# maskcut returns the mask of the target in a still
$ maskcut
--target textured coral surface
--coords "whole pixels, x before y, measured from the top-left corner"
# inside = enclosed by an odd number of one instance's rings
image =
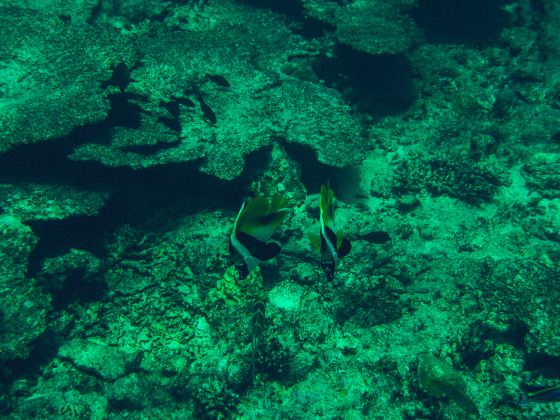
[[[560,385],[560,34],[560,6],[554,0],[102,0],[3,0],[0,9],[0,418],[70,418],[447,419],[560,418],[559,403],[517,402],[532,389]],[[228,245],[240,207],[247,198],[276,194],[289,198],[289,212],[277,230],[270,229],[271,212],[251,219],[281,252],[245,276]],[[337,241],[349,240],[353,250],[337,264],[334,280],[328,281],[323,270],[326,252],[317,255],[308,238],[319,234],[321,185],[334,190]],[[256,255],[262,243],[248,249]]]

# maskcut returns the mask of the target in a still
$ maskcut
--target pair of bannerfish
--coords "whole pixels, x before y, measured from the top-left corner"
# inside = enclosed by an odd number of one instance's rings
[[[242,279],[256,268],[261,261],[270,259],[279,254],[281,248],[279,243],[271,239],[275,231],[280,225],[288,214],[289,210],[288,206],[289,200],[281,195],[275,195],[269,200],[262,195],[244,202],[235,220],[230,239],[230,252]],[[320,229],[315,233],[309,235],[312,244],[320,254],[322,268],[328,280],[333,280],[336,267],[340,260],[350,252],[351,246],[350,241],[344,237],[342,230],[337,230],[335,222],[334,205],[334,191],[327,185],[322,185],[320,195]]]
[[[288,199],[280,195],[274,195],[270,201],[263,195],[244,202],[235,220],[230,239],[230,252],[242,279],[256,268],[261,261],[270,259],[279,254],[281,248],[278,242],[271,240],[272,236],[288,214]],[[348,254],[351,248],[350,241],[343,236],[342,230],[337,230],[335,222],[334,207],[334,192],[329,186],[322,185],[320,196],[320,229],[316,232],[309,235],[312,245],[319,251],[321,258],[321,266],[328,280],[333,280],[336,267],[341,258]],[[519,401],[520,405],[543,402],[555,402],[560,401],[560,386],[554,386],[534,390],[523,394]]]

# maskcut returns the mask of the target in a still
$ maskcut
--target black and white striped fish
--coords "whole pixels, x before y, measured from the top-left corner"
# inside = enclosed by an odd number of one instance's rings
[[[340,260],[350,252],[351,248],[351,244],[349,240],[344,237],[342,230],[337,230],[335,221],[334,202],[334,191],[327,185],[321,186],[320,203],[320,229],[319,234],[310,234],[309,236],[313,246],[317,249],[321,256],[321,266],[328,280],[333,281],[336,267]]]
[[[270,201],[263,195],[244,202],[235,220],[229,243],[230,253],[242,278],[244,278],[257,267],[260,262],[275,257],[280,251],[280,244],[270,239],[274,233],[288,214],[289,210],[288,205],[290,200],[280,195],[274,195]]]

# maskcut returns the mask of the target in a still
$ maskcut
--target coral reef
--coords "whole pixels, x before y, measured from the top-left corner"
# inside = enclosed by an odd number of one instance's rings
[[[0,106],[1,111],[0,127],[2,127],[0,151],[4,152],[17,145],[54,139],[67,135],[73,130],[83,125],[100,123],[107,118],[110,108],[110,103],[100,86],[111,78],[112,66],[121,63],[134,64],[135,56],[133,48],[121,38],[115,29],[107,26],[92,26],[77,23],[69,24],[55,14],[31,8],[3,7],[0,11],[0,24],[6,29],[0,48],[2,91]]]
[[[557,386],[560,379],[560,325],[558,276],[560,272],[560,75],[560,4],[543,0],[336,0],[239,0],[125,1],[5,0],[0,8],[0,292],[0,418],[390,418],[560,418],[559,404],[519,400],[536,388]],[[323,234],[323,253],[343,235],[352,243],[351,253],[337,260],[335,277],[326,277],[307,234]],[[271,223],[271,213],[256,210],[243,229],[234,229],[240,207],[256,197],[286,197],[280,224]],[[260,263],[241,276],[229,249],[232,232]],[[328,212],[321,204],[322,184],[333,190]],[[273,238],[274,259],[259,253]],[[317,220],[327,220],[330,231],[318,229]]]
[[[28,358],[33,350],[34,341],[42,335],[47,327],[47,315],[51,308],[49,296],[36,287],[33,280],[26,277],[26,269],[32,251],[37,242],[37,238],[29,227],[21,223],[16,217],[5,214],[0,216],[0,231],[2,240],[0,242],[0,288],[3,303],[0,313],[0,318],[2,326],[0,330],[0,361],[4,362],[12,360]]]

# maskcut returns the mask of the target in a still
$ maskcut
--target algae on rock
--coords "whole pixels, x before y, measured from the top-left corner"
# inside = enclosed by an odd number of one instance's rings
[[[478,409],[473,401],[469,396],[466,389],[466,384],[462,376],[450,366],[442,361],[430,355],[423,355],[420,359],[418,370],[420,385],[425,392],[432,397],[439,398],[447,397],[458,405],[466,412],[475,415],[479,415]]]

